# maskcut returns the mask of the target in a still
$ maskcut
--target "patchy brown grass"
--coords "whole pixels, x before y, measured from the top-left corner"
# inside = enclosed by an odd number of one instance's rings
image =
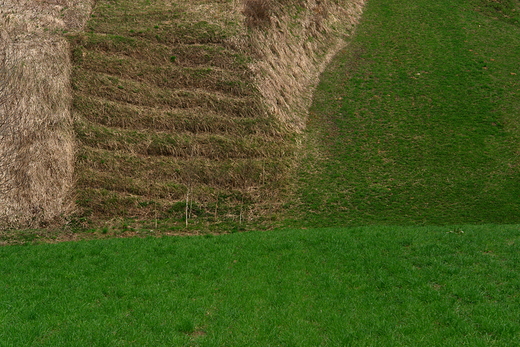
[[[173,3],[157,0],[148,2],[146,7],[140,0],[130,0],[117,3],[99,0],[84,33],[68,35],[72,46],[73,65],[74,121],[78,142],[77,171],[77,198],[80,214],[98,225],[116,217],[168,219],[172,223],[185,223],[184,219],[210,221],[253,219],[263,214],[264,205],[276,205],[282,196],[280,186],[287,185],[295,144],[276,117],[267,113],[250,67],[253,58],[247,47],[247,32],[238,6],[230,2]]]
[[[284,202],[290,189],[291,176],[297,152],[297,135],[304,127],[307,109],[320,72],[354,26],[360,14],[363,0],[341,2],[286,0],[205,1],[127,0],[122,1],[98,0],[91,14],[92,1],[68,0],[42,0],[2,1],[1,18],[10,30],[2,32],[5,49],[14,59],[9,69],[17,64],[25,82],[16,84],[17,102],[12,112],[21,115],[17,127],[23,135],[2,143],[18,154],[6,178],[14,184],[2,198],[5,225],[40,226],[75,211],[70,225],[112,225],[124,218],[164,220],[177,224],[197,220],[206,225],[227,220],[240,222],[271,217]]]
[[[319,76],[332,57],[346,44],[346,39],[353,30],[360,17],[365,0],[335,1],[319,1],[281,0],[280,1],[265,2],[270,6],[270,19],[267,25],[250,25],[253,50],[259,58],[250,67],[255,73],[255,82],[270,112],[275,115],[289,130],[298,132],[303,131],[313,92],[317,85]],[[258,0],[246,0],[244,15],[253,12],[251,19],[246,18],[246,23],[255,22],[254,10],[248,10],[251,3]]]

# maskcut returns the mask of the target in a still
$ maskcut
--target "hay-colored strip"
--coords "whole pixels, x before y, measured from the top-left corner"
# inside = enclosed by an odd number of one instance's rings
[[[238,117],[254,117],[263,113],[263,107],[258,97],[233,97],[224,93],[210,92],[203,89],[190,88],[184,89],[169,89],[131,79],[126,79],[107,74],[94,72],[77,68],[74,71],[74,81],[73,88],[77,92],[124,103],[134,104],[139,106],[158,107],[190,108],[199,107],[206,108],[222,114],[226,114]]]
[[[281,183],[289,162],[283,158],[277,160],[262,158],[257,159],[245,158],[223,159],[218,162],[204,157],[193,158],[189,161],[172,157],[149,157],[124,152],[108,151],[96,148],[84,147],[80,155],[84,160],[78,175],[81,176],[80,184],[84,187],[104,188],[109,190],[124,191],[138,195],[153,196],[159,195],[164,198],[160,192],[155,190],[149,191],[147,187],[151,184],[155,186],[172,187],[185,186],[197,182],[202,185],[223,189],[246,189],[254,186],[258,188],[267,183],[274,182]],[[110,180],[106,180],[110,176]]]
[[[252,158],[285,157],[294,155],[294,146],[282,138],[267,138],[263,136],[227,136],[205,133],[201,134],[146,131],[101,127],[90,123],[77,123],[75,128],[79,140],[85,145],[113,151],[123,151],[150,156],[157,155],[189,158],[194,157],[204,157],[216,160],[228,158]]]
[[[133,105],[77,93],[74,98],[74,108],[80,117],[92,123],[96,123],[103,126],[117,128],[142,130],[151,129],[162,132],[166,131],[178,133],[189,132],[196,134],[201,133],[207,133],[237,135],[243,136],[252,135],[281,138],[283,133],[273,120],[266,117],[236,117],[220,114],[202,107],[194,107],[186,109],[180,108],[159,108]]]
[[[105,34],[93,32],[89,32],[78,35],[72,35],[68,36],[72,43],[74,57],[81,58],[85,50],[101,53],[122,55],[133,58],[152,65],[171,64],[173,59],[177,66],[189,67],[210,66],[240,72],[249,71],[247,64],[252,61],[245,53],[230,49],[218,44],[182,44],[168,45],[137,38],[118,35]]]
[[[37,227],[58,221],[62,216],[70,212],[73,206],[71,196],[74,156],[74,142],[70,109],[72,97],[70,91],[70,49],[68,41],[52,32],[59,30],[80,28],[84,23],[86,14],[90,13],[90,1],[56,0],[52,5],[46,2],[23,0],[15,1],[0,1],[1,54],[5,59],[3,68],[17,76],[3,91],[10,101],[1,105],[0,115],[10,123],[9,131],[1,137],[0,145],[0,158],[6,184],[6,188],[0,195],[0,228]],[[5,157],[1,153],[12,153]]]

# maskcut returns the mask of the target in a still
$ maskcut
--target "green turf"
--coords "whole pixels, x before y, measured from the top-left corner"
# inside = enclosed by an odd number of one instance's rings
[[[308,125],[309,155],[302,165],[301,184],[301,204],[296,209],[296,223],[313,226],[334,225],[367,225],[382,224],[415,225],[462,223],[516,223],[520,221],[519,121],[520,105],[520,27],[494,18],[489,9],[483,14],[475,4],[490,3],[486,1],[442,0],[375,0],[368,2],[362,21],[352,42],[336,59],[324,76],[317,92]]]
[[[116,239],[0,248],[0,346],[319,346],[518,346],[520,338],[520,226],[407,227],[366,227],[338,229],[288,230],[234,234],[215,237]]]

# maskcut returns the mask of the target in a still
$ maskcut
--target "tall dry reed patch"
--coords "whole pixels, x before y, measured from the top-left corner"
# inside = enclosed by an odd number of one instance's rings
[[[302,131],[305,125],[306,113],[312,100],[312,94],[318,82],[319,76],[329,61],[345,44],[345,39],[357,24],[361,15],[365,0],[344,0],[339,2],[327,0],[259,0],[243,0],[243,11],[246,25],[251,29],[251,44],[259,59],[250,66],[256,75],[256,83],[271,112],[278,116],[288,129],[295,131]]]
[[[70,112],[71,101],[70,82],[71,65],[68,42],[59,35],[62,31],[81,27],[84,22],[79,14],[87,14],[89,9],[85,6],[88,2],[58,0],[0,1],[0,28],[2,41],[0,45],[1,75],[7,77],[0,89],[0,111],[3,127],[0,131],[0,155],[3,189],[0,194],[0,228],[43,226],[58,220],[72,208],[71,192],[74,156],[74,140]],[[74,12],[75,4],[79,8]]]
[[[271,0],[244,0],[243,5],[243,13],[245,17],[245,22],[247,26],[252,28],[265,27],[270,24],[271,20],[272,5]]]
[[[4,32],[0,32],[0,194],[5,194],[9,189],[9,183],[10,179],[7,172],[10,163],[14,161],[15,149],[1,145],[12,141],[12,138],[15,133],[15,128],[17,124],[15,115],[6,111],[15,108],[16,103],[16,99],[12,97],[12,91],[14,86],[21,82],[21,74],[13,66],[10,55],[7,51],[7,44],[8,39]]]

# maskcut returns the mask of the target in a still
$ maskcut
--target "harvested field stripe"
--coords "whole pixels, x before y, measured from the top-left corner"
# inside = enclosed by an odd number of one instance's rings
[[[79,68],[93,72],[110,75],[121,79],[132,80],[152,85],[160,88],[175,89],[189,89],[194,88],[211,92],[216,92],[223,93],[238,97],[253,95],[255,91],[251,84],[246,85],[247,76],[234,72],[208,66],[190,67],[177,66],[171,62],[167,65],[158,66],[154,64],[148,64],[138,59],[121,56],[101,54],[92,52],[85,52],[82,59],[76,64]]]
[[[85,120],[105,126],[117,128],[142,130],[147,129],[154,129],[158,131],[167,131],[199,133],[235,134],[248,135],[260,135],[281,138],[281,129],[274,126],[272,121],[265,117],[250,118],[219,114],[211,110],[195,107],[187,109],[183,108],[157,108],[128,104],[86,94],[76,93],[74,100],[75,110],[81,114]]]
[[[208,92],[204,90],[195,88],[187,89],[170,89],[119,77],[108,74],[91,72],[92,71],[76,68],[74,73],[75,77],[74,89],[79,92],[135,105],[152,107],[161,106],[181,108],[206,107],[218,112],[228,113],[235,116],[252,117],[261,113],[261,107],[258,101],[248,97],[237,98],[216,92]]]

